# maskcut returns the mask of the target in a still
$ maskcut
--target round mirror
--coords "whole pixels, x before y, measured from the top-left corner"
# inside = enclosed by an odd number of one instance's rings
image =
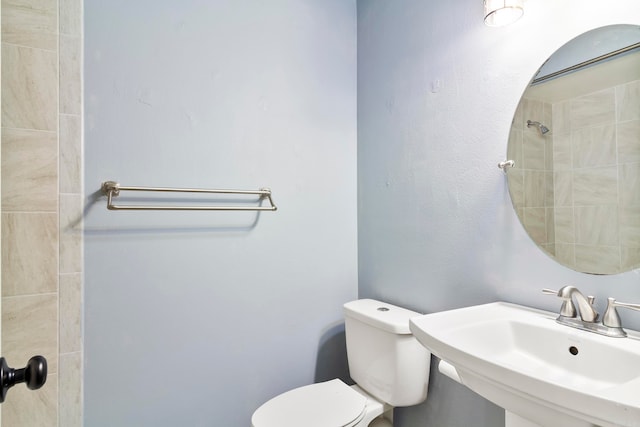
[[[614,274],[640,267],[640,28],[632,25],[615,25],[587,32],[564,45],[545,62],[525,91],[516,111],[509,136],[507,155],[514,163],[513,167],[506,169],[510,195],[518,217],[529,235],[542,250],[562,264],[577,271],[595,274]]]

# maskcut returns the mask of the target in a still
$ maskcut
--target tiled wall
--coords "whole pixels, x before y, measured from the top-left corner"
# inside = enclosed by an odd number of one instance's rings
[[[640,142],[640,80],[551,104],[524,98],[518,107],[511,129],[508,158],[516,161],[515,167],[509,171],[509,188],[515,208],[528,233],[537,244],[565,265],[580,271],[601,274],[612,274],[640,267]],[[551,128],[551,132],[542,137],[536,128],[526,128],[526,120],[539,121]]]
[[[554,161],[556,244],[556,256],[563,264],[572,266],[581,271],[599,273],[616,273],[640,266],[640,142],[640,80],[553,104],[553,117],[555,130],[554,143]]]
[[[81,86],[82,0],[2,0],[2,140],[1,144],[2,212],[2,352],[11,367],[22,367],[32,355],[41,354],[48,359],[49,374],[46,385],[38,391],[30,391],[22,385],[12,388],[2,408],[2,425],[7,426],[81,426],[82,348],[81,312],[82,308],[81,165]]]
[[[509,172],[509,188],[513,203],[518,215],[530,236],[537,244],[551,255],[555,255],[554,202],[553,165],[553,147],[554,139],[551,104],[529,99],[523,99],[518,106],[512,125],[508,148],[508,158],[515,161],[515,165]],[[552,130],[543,136],[536,126],[527,127],[527,120],[540,122]]]

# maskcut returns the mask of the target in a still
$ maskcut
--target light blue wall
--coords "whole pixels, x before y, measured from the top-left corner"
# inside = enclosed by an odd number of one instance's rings
[[[624,301],[640,302],[640,270],[614,276],[596,276],[573,272],[554,262],[532,243],[513,212],[504,174],[495,166],[506,157],[506,146],[512,117],[523,91],[538,68],[556,49],[577,35],[600,26],[619,23],[640,24],[640,3],[635,0],[620,0],[614,5],[595,0],[539,0],[526,2],[525,18],[508,27],[490,28],[482,25],[482,1],[474,0],[427,2],[422,0],[358,0],[358,96],[359,296],[378,298],[426,313],[499,300],[514,302],[555,311],[560,305],[554,298],[540,294],[541,288],[573,284],[596,296],[600,312],[608,295]],[[496,427],[502,422],[503,411],[433,370],[427,402],[419,406],[396,411],[396,427]],[[629,327],[640,328],[640,314],[626,311],[621,313]],[[440,89],[431,85],[440,80]]]
[[[85,186],[87,195],[85,246],[85,426],[247,426],[254,408],[284,390],[343,372],[342,304],[357,297],[356,90],[356,10],[354,1],[335,0],[103,1],[85,1]],[[102,181],[112,179],[127,185],[255,189],[270,186],[279,210],[259,215],[243,213],[107,212],[104,199],[94,196]]]

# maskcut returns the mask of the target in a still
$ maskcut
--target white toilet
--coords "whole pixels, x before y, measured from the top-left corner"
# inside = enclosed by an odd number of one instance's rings
[[[417,405],[426,399],[430,365],[430,354],[413,336],[409,329],[409,319],[421,314],[399,307],[370,299],[351,301],[344,305],[347,352],[350,374],[357,385],[349,386],[338,379],[297,388],[272,398],[257,409],[252,416],[252,427],[374,427],[393,426],[389,420],[393,407]]]

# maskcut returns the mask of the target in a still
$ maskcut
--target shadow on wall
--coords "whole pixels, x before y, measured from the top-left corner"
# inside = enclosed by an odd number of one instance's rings
[[[346,350],[346,341],[344,323],[340,323],[327,329],[322,336],[318,348],[315,373],[314,382],[322,382],[337,378],[350,385],[355,383],[351,378],[349,374],[348,362]]]
[[[97,235],[145,235],[194,234],[201,235],[205,233],[235,233],[246,234],[257,228],[262,211],[237,211],[215,212],[212,216],[212,211],[139,211],[115,212],[106,210],[106,197],[101,189],[89,194],[81,217],[71,218],[66,228],[73,232],[81,232],[88,236]],[[132,197],[121,197],[123,202],[135,205],[142,202],[146,204],[176,206],[176,201],[191,204],[198,204],[207,200],[199,198],[175,198],[153,197],[144,198]],[[102,219],[103,225],[90,227],[85,225],[81,228],[82,221],[93,209],[97,210],[104,209]],[[215,202],[242,205],[248,202],[229,199],[219,199]]]
[[[419,405],[402,408],[397,408],[394,412],[394,425],[400,426],[451,427],[463,427],[476,425],[497,426],[505,426],[504,410],[489,401],[482,398],[466,387],[452,380],[439,372],[438,365],[440,359],[434,356],[431,360],[431,367],[427,398],[425,402]]]

